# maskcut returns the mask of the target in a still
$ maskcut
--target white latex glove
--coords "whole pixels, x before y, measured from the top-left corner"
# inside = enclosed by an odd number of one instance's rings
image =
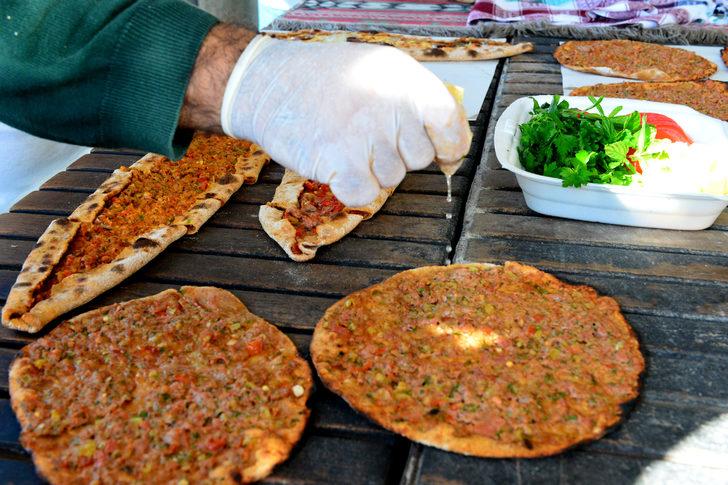
[[[251,140],[260,145],[280,164],[304,176],[330,185],[334,195],[346,205],[353,207],[366,205],[374,200],[381,188],[397,186],[408,170],[423,169],[435,159],[444,168],[456,169],[469,147],[472,136],[463,110],[440,80],[411,57],[392,47],[354,43],[337,44],[311,43],[273,39],[259,36],[246,49],[236,64],[225,91],[221,112],[222,129],[229,135]]]

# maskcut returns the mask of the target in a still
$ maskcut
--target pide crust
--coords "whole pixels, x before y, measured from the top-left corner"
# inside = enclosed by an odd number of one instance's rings
[[[570,93],[574,96],[601,96],[619,98],[636,99],[685,105],[705,114],[728,122],[728,84],[718,81],[708,80],[706,81],[663,82],[633,82],[600,84],[578,87]]]
[[[656,44],[625,40],[601,40],[597,41],[568,41],[558,47],[553,55],[558,62],[569,69],[602,75],[649,81],[695,81],[710,77],[716,72],[717,66],[708,60],[690,51]]]
[[[393,192],[394,188],[381,190],[375,201],[366,206],[357,208],[344,208],[344,214],[331,221],[318,225],[314,235],[307,236],[300,240],[296,238],[296,230],[289,220],[284,217],[286,209],[298,206],[300,194],[304,191],[304,184],[308,179],[286,169],[280,185],[277,188],[272,201],[260,207],[259,214],[259,219],[264,230],[272,239],[276,241],[291,259],[298,262],[306,261],[315,257],[318,248],[338,241],[351,231],[362,221],[370,218],[383,206],[387,199]],[[296,244],[302,253],[298,254],[293,249]]]
[[[59,466],[71,450],[78,447],[84,436],[96,437],[95,449],[105,452],[105,444],[93,431],[100,422],[108,422],[107,427],[117,424],[124,433],[132,433],[135,425],[128,417],[150,408],[149,396],[170,389],[163,397],[173,400],[166,403],[167,408],[174,408],[176,379],[165,366],[165,354],[157,354],[154,360],[132,372],[134,383],[129,396],[106,407],[90,406],[90,414],[77,421],[78,417],[65,401],[85,398],[103,393],[101,387],[106,381],[73,382],[75,373],[65,376],[62,383],[54,378],[38,381],[28,377],[44,371],[54,376],[64,364],[51,362],[57,353],[53,349],[64,349],[69,338],[74,340],[74,327],[85,328],[86,353],[73,356],[81,366],[92,365],[101,353],[123,351],[130,334],[121,322],[113,323],[113,330],[104,329],[109,315],[118,315],[125,306],[133,305],[143,313],[141,327],[155,335],[155,331],[170,333],[163,319],[144,311],[166,301],[180,301],[175,306],[184,310],[198,308],[205,318],[195,322],[199,329],[183,329],[188,333],[204,333],[205,329],[222,321],[233,324],[222,329],[232,333],[225,341],[205,341],[225,352],[239,365],[271,366],[271,372],[298,386],[298,390],[273,388],[275,404],[260,400],[241,400],[242,405],[263,407],[275,405],[279,413],[276,419],[284,423],[268,429],[264,427],[236,428],[241,440],[228,442],[233,449],[220,449],[221,458],[209,457],[218,463],[201,477],[195,460],[184,474],[193,478],[224,484],[246,483],[263,479],[278,464],[285,460],[303,432],[309,413],[306,406],[313,384],[308,364],[300,357],[290,339],[270,324],[250,312],[243,303],[227,291],[211,287],[182,287],[180,291],[170,289],[155,295],[97,309],[78,316],[60,325],[49,334],[25,348],[10,367],[9,386],[12,407],[21,425],[21,442],[31,453],[38,472],[51,483],[87,483],[91,473],[99,473],[110,483],[154,480],[159,466],[140,471],[139,463],[145,458],[131,454],[127,468],[123,459],[107,458],[100,468],[92,465],[76,470]],[[83,396],[64,395],[59,402],[42,399],[43,392],[62,392],[62,386],[86,386]],[[196,369],[206,383],[221,380],[220,361]],[[231,347],[231,342],[260,340],[264,342],[260,355],[251,358],[247,344],[238,344],[243,348]],[[109,372],[109,379],[123,379],[124,368]],[[170,427],[161,415],[163,427],[152,431],[164,434]],[[158,426],[160,422],[150,409],[152,426]],[[129,348],[123,355],[136,356],[137,348]],[[37,359],[36,348],[43,349],[43,358]],[[200,426],[199,421],[175,425]],[[234,449],[236,443],[244,443],[240,449]],[[208,394],[200,392],[196,397],[203,398]],[[178,351],[189,352],[184,345]]]
[[[185,214],[175,217],[171,224],[158,226],[137,237],[112,261],[87,271],[71,275],[52,287],[49,297],[34,304],[36,291],[53,273],[55,267],[68,250],[70,244],[83,222],[91,224],[111,198],[121,193],[132,181],[132,172],[149,173],[160,163],[166,163],[167,159],[159,154],[147,154],[128,168],[118,169],[68,217],[55,220],[51,223],[27,258],[16,282],[11,289],[2,312],[2,324],[9,328],[34,333],[58,316],[87,302],[121,282],[157,256],[173,242],[186,234],[194,234],[242,185],[255,183],[261,170],[271,158],[256,145],[251,143],[246,153],[237,158],[234,172],[211,182]]]
[[[514,56],[533,50],[533,44],[528,42],[516,44],[510,44],[506,42],[470,37],[465,37],[449,40],[435,39],[425,36],[417,36],[371,31],[363,32],[341,31],[325,31],[314,29],[305,29],[296,31],[288,32],[263,33],[273,38],[314,42],[339,43],[368,43],[391,46],[399,49],[420,61],[469,61],[495,59]]]
[[[352,407],[387,429],[420,443],[450,451],[474,456],[500,458],[532,458],[556,454],[581,443],[600,438],[623,417],[620,405],[636,398],[639,391],[639,377],[644,370],[644,362],[635,333],[623,317],[616,302],[611,298],[599,296],[591,287],[568,285],[535,268],[508,262],[503,267],[479,264],[461,264],[444,267],[424,267],[402,272],[381,283],[349,295],[329,308],[316,327],[311,344],[311,356],[318,374],[325,386],[340,396]],[[548,433],[530,437],[532,441],[504,442],[495,431],[500,426],[507,430],[510,423],[501,421],[507,412],[492,412],[516,400],[514,412],[520,401],[507,390],[490,395],[487,391],[499,381],[516,377],[494,377],[525,364],[512,358],[508,341],[488,338],[499,335],[498,301],[487,291],[478,302],[460,298],[463,281],[444,277],[449,272],[476,273],[484,288],[489,288],[488,274],[507,273],[492,290],[515,306],[523,294],[522,281],[540,296],[546,291],[568,303],[573,293],[589,307],[600,310],[597,317],[608,321],[609,327],[619,334],[618,346],[623,355],[607,357],[625,377],[619,396],[599,414],[580,414],[582,400],[571,401],[569,412],[574,412],[576,420],[587,419],[579,432],[562,439],[560,429],[554,429],[550,443]],[[402,316],[410,311],[402,306],[411,306],[426,313],[439,304],[427,292],[427,285],[444,284],[449,299],[464,307],[463,315],[493,315],[480,329],[485,331],[481,351],[477,345],[458,348],[463,342],[472,344],[477,332],[470,333],[458,326],[463,324],[458,315],[452,315],[454,328],[447,332],[449,323],[428,317],[427,322],[445,340],[438,349],[430,340],[416,340],[423,330]],[[463,419],[477,419],[477,413],[483,413],[483,431],[477,431],[449,418],[462,412]],[[475,360],[475,367],[457,367],[441,361],[464,352]],[[540,327],[519,320],[511,325],[533,335],[539,335]],[[537,389],[531,387],[522,393],[527,400],[545,399],[544,403],[553,403],[552,396],[533,396]],[[529,367],[524,370],[526,382],[538,379],[543,368]],[[569,374],[568,364],[562,374],[559,366],[565,365],[554,359],[552,371],[556,376]],[[407,373],[412,373],[416,387],[408,387]],[[519,315],[503,314],[504,321],[523,318]],[[402,325],[401,333],[393,334],[385,329]],[[427,412],[426,408],[441,400],[438,410]],[[550,328],[547,320],[540,320],[544,334]],[[477,402],[479,408],[463,412],[464,407]],[[477,358],[494,360],[495,364],[489,367]],[[421,304],[407,299],[419,296],[427,302]],[[413,294],[402,293],[412,285],[418,290]],[[482,370],[493,374],[465,376]],[[391,306],[380,303],[383,297],[393,302]],[[462,406],[441,419],[442,414],[453,410],[452,406]],[[581,388],[575,388],[574,392],[586,399]],[[595,327],[588,332],[602,332],[604,327]],[[421,415],[418,406],[426,410]],[[622,360],[627,355],[629,364]]]

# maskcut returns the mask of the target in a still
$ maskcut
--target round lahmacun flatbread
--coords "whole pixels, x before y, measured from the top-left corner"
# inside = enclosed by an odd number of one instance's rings
[[[483,457],[537,457],[558,453],[579,443],[598,438],[621,419],[621,405],[636,398],[644,363],[636,336],[612,298],[600,296],[590,287],[568,285],[535,268],[508,262],[503,266],[472,264],[420,268],[400,273],[377,285],[352,294],[330,307],[317,325],[311,345],[312,360],[324,384],[358,410],[386,428],[421,443],[451,451]]]
[[[708,78],[716,72],[717,67],[714,63],[691,51],[657,44],[626,40],[599,40],[595,41],[568,41],[558,47],[553,54],[559,63],[570,69],[603,75],[650,81],[688,81]]]
[[[153,296],[104,307],[73,318],[24,348],[10,369],[11,404],[22,426],[21,443],[31,452],[38,472],[51,483],[238,483],[254,481],[267,476],[275,465],[285,460],[302,433],[309,414],[306,404],[312,385],[309,365],[299,357],[293,343],[272,325],[251,313],[232,293],[212,287],[183,287],[180,291],[168,290]]]

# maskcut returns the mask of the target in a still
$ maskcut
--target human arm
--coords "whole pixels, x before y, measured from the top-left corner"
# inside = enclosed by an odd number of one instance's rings
[[[189,141],[190,130],[178,129],[180,114],[193,67],[200,47],[218,19],[180,0],[73,0],[4,0],[0,7],[0,120],[12,126],[39,136],[69,143],[97,146],[129,146],[160,153],[176,158],[182,155]]]

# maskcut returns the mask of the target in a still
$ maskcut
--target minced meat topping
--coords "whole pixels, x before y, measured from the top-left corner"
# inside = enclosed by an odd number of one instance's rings
[[[86,483],[118,483],[118,473],[142,481],[162,483],[184,479],[194,484],[227,460],[243,468],[255,462],[256,443],[263,435],[285,436],[289,429],[303,426],[308,413],[304,404],[310,388],[310,372],[290,341],[274,327],[251,313],[219,312],[193,298],[171,291],[161,299],[134,301],[110,306],[84,319],[68,321],[23,350],[20,357],[27,359],[17,378],[25,394],[20,405],[31,421],[23,431],[23,444],[32,450],[56,435],[60,441],[53,466],[70,471]]]
[[[431,268],[402,273],[374,287],[351,295],[332,307],[318,325],[312,346],[314,362],[324,381],[355,407],[387,427],[412,438],[440,424],[450,425],[458,437],[481,436],[509,446],[529,450],[564,447],[599,436],[620,417],[620,404],[637,396],[638,377],[644,366],[638,343],[614,300],[597,296],[591,288],[571,286],[533,268],[507,262],[505,267],[489,268],[480,264]]]
[[[299,196],[298,206],[289,208],[285,211],[284,216],[294,227],[296,239],[298,241],[308,236],[316,234],[316,228],[321,225],[344,215],[345,206],[337,199],[331,191],[329,185],[316,182],[308,179],[304,184],[303,189]],[[300,250],[295,244],[294,249]]]
[[[177,217],[185,214],[212,183],[228,174],[235,173],[235,165],[239,157],[249,153],[251,146],[250,142],[219,135],[197,133],[183,158],[177,162],[160,158],[149,173],[133,170],[131,182],[118,194],[110,198],[105,206],[91,223],[83,223],[72,240],[66,253],[59,262],[51,275],[36,292],[36,302],[48,297],[53,286],[71,274],[88,271],[114,260],[123,249],[129,247],[135,239],[154,228],[169,224]]]

